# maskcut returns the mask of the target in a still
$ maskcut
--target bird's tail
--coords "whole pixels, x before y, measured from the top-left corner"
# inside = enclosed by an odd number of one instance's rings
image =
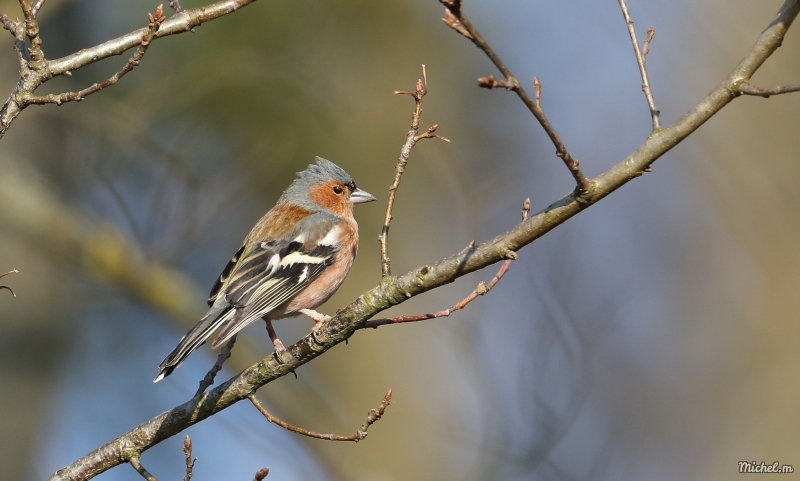
[[[204,343],[218,327],[227,321],[231,315],[235,313],[235,309],[221,298],[211,307],[207,313],[180,341],[170,354],[163,360],[159,366],[160,373],[153,381],[157,382],[169,375],[196,349]]]

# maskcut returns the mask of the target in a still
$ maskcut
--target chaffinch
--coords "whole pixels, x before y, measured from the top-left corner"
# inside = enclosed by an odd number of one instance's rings
[[[217,348],[246,326],[260,318],[264,319],[276,352],[280,355],[285,349],[275,333],[270,321],[303,313],[315,320],[314,330],[329,317],[312,310],[328,300],[339,287],[353,264],[358,245],[358,227],[353,215],[353,204],[375,201],[375,197],[357,187],[351,176],[331,161],[317,157],[316,162],[303,171],[283,193],[275,206],[260,219],[245,239],[242,246],[229,262],[212,289],[208,301],[210,310],[180,341],[176,348],[161,362],[156,382],[166,377],[217,330],[222,328],[210,347]]]

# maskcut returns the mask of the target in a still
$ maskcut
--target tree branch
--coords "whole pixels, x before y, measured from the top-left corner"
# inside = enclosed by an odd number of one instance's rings
[[[160,26],[166,18],[163,14],[163,5],[159,5],[153,14],[148,13],[149,23],[146,33],[142,38],[140,45],[134,54],[122,68],[109,78],[77,92],[70,92],[59,94],[51,94],[44,96],[30,96],[27,100],[29,104],[44,105],[42,104],[53,103],[57,105],[72,101],[81,101],[87,96],[110,86],[114,85],[125,75],[139,65],[150,44],[155,37],[158,31]]]
[[[642,80],[642,89],[645,95],[652,118],[653,131],[661,129],[660,116],[660,112],[657,108],[655,102],[649,82],[646,66],[646,56],[649,51],[649,45],[655,33],[653,27],[649,27],[643,51],[640,50],[634,27],[634,23],[629,13],[625,0],[618,0],[631,39],[637,62]]]
[[[36,0],[31,6],[31,10],[34,17],[38,15],[38,12],[44,4],[46,0]]]
[[[493,278],[486,285],[482,282],[464,299],[446,309],[427,314],[417,315],[404,315],[391,318],[375,319],[366,322],[363,328],[371,328],[375,329],[383,325],[415,322],[448,316],[458,310],[462,309],[479,296],[482,296],[489,292],[500,280],[505,274],[510,266],[511,262],[516,259],[516,253],[512,253],[515,255],[503,262],[500,268]],[[521,213],[522,221],[526,220],[530,211],[530,200],[529,198],[524,201]]]
[[[159,481],[143,467],[140,461],[139,456],[134,456],[129,459],[129,462],[134,469],[145,479],[148,481]]]
[[[642,174],[653,163],[737,97],[736,86],[753,75],[781,44],[788,29],[800,11],[799,0],[786,0],[774,19],[760,35],[752,48],[730,74],[692,108],[671,125],[649,136],[633,153],[593,180],[594,189],[588,194],[579,197],[573,192],[507,231],[490,240],[442,260],[431,266],[425,265],[398,277],[388,276],[382,278],[379,285],[364,293],[319,328],[318,332],[309,334],[287,349],[292,357],[286,362],[280,362],[271,354],[221,385],[136,427],[53,474],[50,481],[62,480],[85,481],[115,466],[126,462],[162,441],[255,393],[258,388],[289,373],[348,339],[373,316],[410,298],[454,281],[458,278],[509,257],[509,252],[516,252]]]
[[[184,440],[184,444],[183,448],[185,459],[185,475],[182,481],[191,481],[193,474],[193,469],[197,458],[192,459],[192,443],[191,439],[189,435],[187,435]]]
[[[388,253],[388,236],[390,224],[393,217],[392,214],[395,197],[404,171],[409,159],[411,150],[418,141],[424,138],[438,138],[449,142],[449,140],[434,133],[438,127],[438,123],[433,125],[422,134],[418,134],[421,115],[421,101],[427,93],[427,79],[425,65],[422,65],[423,79],[418,79],[414,92],[400,91],[395,91],[394,94],[409,95],[415,99],[415,107],[412,117],[411,127],[407,135],[406,141],[402,147],[400,156],[396,165],[394,180],[389,189],[389,193],[384,221],[379,239],[381,255],[381,262],[382,276],[391,276],[390,259]]]
[[[737,92],[742,95],[761,96],[759,97],[768,98],[773,95],[777,95],[796,92],[800,91],[800,84],[786,85],[767,89],[754,86],[747,81],[743,81],[737,88]]]
[[[149,27],[140,29],[101,44],[55,60],[46,60],[42,54],[38,61],[33,61],[40,50],[40,42],[37,25],[31,11],[31,22],[25,21],[26,34],[32,39],[31,62],[26,62],[24,58],[24,48],[17,47],[20,57],[20,74],[18,84],[0,110],[0,139],[19,114],[35,100],[39,103],[59,103],[57,102],[42,102],[42,97],[34,97],[35,90],[55,76],[68,75],[73,71],[85,66],[115,55],[119,55],[133,47],[141,46],[143,38],[148,35]],[[191,31],[202,24],[233,12],[256,1],[254,0],[221,0],[203,7],[181,11],[163,22],[152,40],[171,35]],[[4,28],[12,26],[14,22],[3,20]],[[28,0],[19,0],[26,5]]]
[[[204,378],[200,381],[198,389],[195,394],[195,397],[202,393],[213,384],[216,375],[222,368],[223,364],[231,355],[231,351],[236,341],[237,336],[235,333],[223,348],[222,348],[214,365],[208,372]]]
[[[3,289],[7,290],[11,293],[13,297],[17,297],[14,291],[9,287],[4,285],[0,285],[0,290],[4,290]],[[12,270],[6,272],[2,274],[0,274],[0,278],[4,277],[8,275],[17,273],[20,272],[16,269],[12,269]]]
[[[369,411],[366,419],[360,428],[355,434],[347,436],[332,434],[323,434],[307,430],[303,428],[292,425],[278,418],[270,413],[257,398],[254,393],[248,397],[257,410],[263,414],[270,423],[276,424],[292,432],[313,438],[334,441],[348,441],[357,442],[363,440],[368,434],[368,428],[374,423],[380,420],[386,408],[391,402],[392,393],[391,388],[385,395],[379,407]]]
[[[561,158],[576,182],[578,191],[582,194],[590,194],[592,186],[581,170],[579,161],[573,158],[549,121],[538,103],[532,100],[516,78],[497,55],[482,36],[461,11],[461,0],[439,0],[446,8],[444,22],[449,26],[470,40],[482,51],[488,56],[505,78],[502,83],[493,86],[502,86],[507,90],[514,91],[538,121],[556,148],[556,155]],[[478,78],[479,86],[486,88],[494,88],[481,82],[484,78],[494,79],[493,76]]]

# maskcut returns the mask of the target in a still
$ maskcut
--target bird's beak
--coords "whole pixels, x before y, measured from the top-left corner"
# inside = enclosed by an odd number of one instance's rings
[[[364,203],[378,200],[377,198],[365,191],[357,187],[351,194],[349,198],[350,202],[354,204]]]

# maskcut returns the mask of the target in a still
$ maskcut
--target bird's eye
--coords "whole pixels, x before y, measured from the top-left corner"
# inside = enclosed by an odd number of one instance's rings
[[[333,187],[333,190],[335,194],[340,195],[343,193],[343,190],[341,186],[336,185],[336,186]]]

